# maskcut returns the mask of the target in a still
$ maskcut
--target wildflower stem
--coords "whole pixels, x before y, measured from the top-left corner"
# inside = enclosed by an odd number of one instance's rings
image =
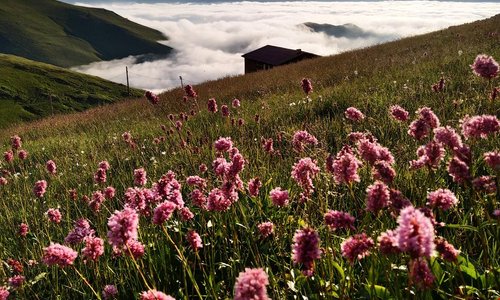
[[[162,225],[163,233],[164,231],[165,235],[169,241],[174,247],[179,256],[180,259],[184,266],[184,269],[187,271],[193,285],[199,298],[203,299],[197,283],[194,277],[190,268],[189,267],[186,259],[180,250],[170,236],[164,225]]]
[[[101,297],[94,289],[90,284],[86,278],[79,272],[77,268],[74,265],[72,266],[75,271],[80,277],[84,282],[92,291],[97,298],[97,299],[101,300]]]
[[[128,245],[126,245],[128,252],[135,266],[142,278],[144,282],[147,287],[147,288],[151,290],[151,288],[146,279],[145,276],[141,270],[141,269],[138,264]]]

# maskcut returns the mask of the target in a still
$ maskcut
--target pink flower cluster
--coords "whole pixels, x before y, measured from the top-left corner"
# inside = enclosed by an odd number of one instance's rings
[[[291,175],[292,177],[299,185],[305,191],[306,195],[310,195],[314,189],[313,180],[316,177],[320,170],[318,166],[316,165],[316,161],[308,157],[299,160],[292,168]]]
[[[292,252],[292,258],[295,265],[300,264],[302,265],[301,269],[303,274],[306,276],[312,276],[314,271],[314,260],[320,259],[321,255],[321,251],[319,247],[320,240],[317,231],[312,228],[304,228],[304,229],[296,231],[293,239]]]
[[[497,133],[500,129],[500,123],[497,117],[492,115],[483,115],[479,116],[469,117],[467,116],[461,120],[462,126],[462,133],[465,139],[474,138],[480,138],[485,139],[491,134]]]
[[[65,239],[65,243],[73,245],[82,242],[86,237],[91,236],[96,232],[91,228],[89,221],[86,219],[82,218],[75,221],[73,229],[69,232]]]
[[[33,193],[34,193],[36,197],[41,198],[43,197],[46,191],[47,186],[47,182],[45,180],[41,180],[36,182],[33,189]]]
[[[274,233],[274,224],[271,222],[264,222],[257,225],[260,235],[262,238],[266,238]]]
[[[409,125],[408,134],[414,137],[415,139],[420,140],[427,136],[432,128],[436,128],[440,126],[440,122],[438,118],[434,113],[429,107],[422,107],[415,112],[420,116]]]
[[[409,253],[411,257],[415,258],[420,257],[430,257],[435,248],[434,239],[434,227],[430,219],[427,217],[420,211],[411,206],[409,206],[401,210],[400,215],[397,220],[399,225],[396,231],[398,247],[401,251]]]
[[[348,229],[355,230],[354,224],[355,220],[356,219],[347,212],[340,211],[334,210],[329,210],[328,212],[324,214],[324,219],[325,223],[329,228],[331,230],[344,229]]]
[[[247,267],[244,272],[240,272],[235,284],[234,289],[234,300],[269,300],[266,287],[269,283],[268,276],[264,270],[260,268],[251,269]]]
[[[405,109],[398,105],[392,105],[391,107],[390,105],[389,111],[390,115],[396,120],[402,122],[407,121],[409,117],[409,112],[405,110]]]
[[[184,89],[187,96],[192,98],[196,98],[197,96],[197,94],[191,85],[186,85]]]
[[[349,184],[353,182],[359,182],[360,178],[358,174],[358,170],[362,165],[361,161],[358,160],[354,155],[350,147],[344,146],[341,151],[338,152],[334,159],[331,154],[327,159],[326,163],[326,167],[327,171],[333,174],[335,182],[338,184]]]
[[[293,138],[292,142],[294,150],[298,152],[303,152],[306,145],[309,146],[314,146],[318,144],[318,139],[317,141],[316,137],[304,130],[303,131],[299,131],[295,132]]]
[[[303,90],[306,95],[309,95],[313,90],[312,84],[310,79],[306,78],[303,78],[301,81],[301,86]]]
[[[100,238],[92,236],[88,236],[84,238],[85,246],[82,250],[82,254],[84,257],[84,261],[89,261],[87,260],[96,261],[104,254],[104,241]]]
[[[488,79],[491,79],[497,77],[499,72],[499,65],[494,59],[494,58],[485,54],[479,54],[475,59],[471,67],[475,75]]]
[[[150,91],[146,91],[145,96],[150,103],[154,105],[158,104],[159,102],[159,97],[157,95]]]
[[[257,197],[259,194],[259,190],[262,186],[262,183],[258,177],[254,177],[256,178],[252,178],[248,183],[248,185],[249,195],[252,197]]]
[[[454,206],[458,203],[458,200],[454,194],[450,190],[446,189],[439,189],[430,193],[429,193],[427,198],[428,200],[427,205],[444,210],[447,210]]]
[[[215,99],[216,98],[210,98],[207,103],[208,111],[214,113],[216,113],[218,110],[217,103]]]
[[[126,207],[121,211],[115,211],[113,215],[108,219],[108,231],[107,235],[109,244],[111,244],[116,250],[120,250],[127,246],[127,244],[131,241],[137,240],[138,234],[139,215],[133,208]]]
[[[56,223],[56,224],[60,223],[62,218],[62,214],[60,213],[59,209],[55,209],[51,208],[47,210],[46,215],[50,222]]]
[[[68,247],[58,244],[51,243],[49,246],[43,249],[43,255],[42,260],[45,264],[50,266],[53,265],[57,265],[60,267],[65,267],[73,264],[74,261],[78,255],[78,253],[72,249]]]
[[[341,248],[342,256],[348,259],[352,265],[356,259],[360,260],[365,257],[370,255],[370,250],[374,245],[373,239],[368,236],[364,233],[360,234],[357,234],[347,239],[341,244]]]
[[[140,300],[174,300],[176,299],[162,292],[161,292],[154,289],[153,290],[145,291],[140,294]]]
[[[388,186],[382,182],[378,181],[368,187],[366,191],[367,192],[366,201],[366,209],[374,214],[378,214],[378,212],[384,208],[388,207],[390,204],[390,194]]]
[[[273,204],[276,206],[280,207],[288,205],[289,199],[289,194],[287,190],[282,190],[281,187],[276,187],[270,191],[270,198]]]
[[[203,248],[203,244],[200,236],[196,231],[192,230],[190,230],[187,235],[187,239],[191,247],[194,251],[198,251],[198,249]]]
[[[144,169],[145,168],[134,169],[134,184],[137,186],[143,186],[145,185],[147,181],[147,177],[146,172]]]
[[[347,108],[344,114],[346,118],[352,121],[358,122],[364,119],[365,117],[363,113],[356,108],[354,107],[350,107],[348,108]]]

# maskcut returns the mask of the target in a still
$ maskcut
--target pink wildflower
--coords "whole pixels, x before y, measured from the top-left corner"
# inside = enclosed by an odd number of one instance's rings
[[[229,117],[230,113],[229,108],[227,105],[222,105],[221,108],[221,113],[223,117]]]
[[[431,128],[436,128],[440,126],[440,122],[438,118],[432,110],[428,107],[422,107],[418,109],[416,113],[420,115],[420,118],[424,120]]]
[[[41,180],[36,182],[33,189],[33,193],[34,193],[36,197],[40,198],[43,197],[46,191],[47,186],[47,182],[45,180]]]
[[[206,165],[207,164],[200,164],[199,167],[199,172],[201,173],[205,173],[208,169]]]
[[[441,78],[438,82],[432,85],[432,90],[437,93],[443,91],[445,86],[445,79],[443,78]]]
[[[22,146],[22,142],[21,138],[17,135],[15,135],[10,138],[11,142],[11,145],[12,149],[17,150],[19,150]]]
[[[60,213],[59,209],[55,209],[51,208],[47,210],[46,214],[50,222],[56,223],[56,224],[60,223],[62,218],[62,214]]]
[[[485,54],[479,54],[475,59],[472,65],[470,65],[475,75],[488,79],[491,79],[497,77],[499,72],[499,65],[494,59],[494,58]]]
[[[409,253],[411,257],[415,258],[420,257],[430,257],[435,248],[434,239],[434,228],[430,219],[423,214],[423,213],[411,206],[402,209],[398,218],[397,221],[399,225],[396,231],[398,247],[401,251]]]
[[[313,190],[314,190],[313,179],[316,177],[320,170],[316,165],[316,161],[308,157],[300,160],[292,167],[291,175],[294,180],[308,193]]]
[[[82,250],[82,255],[83,255],[85,259],[83,260],[85,261],[89,260],[96,261],[104,254],[104,241],[100,238],[92,236],[88,236],[84,238],[85,243],[85,247]]]
[[[135,240],[129,240],[126,245],[126,248],[128,248],[127,254],[132,255],[134,259],[142,258],[140,257],[144,256],[145,250],[145,248],[143,244],[138,241],[134,239]]]
[[[491,134],[497,133],[500,129],[500,123],[496,116],[490,115],[483,115],[479,116],[469,117],[467,116],[461,120],[462,126],[462,133],[465,139],[474,138],[480,138],[485,139]]]
[[[170,219],[173,213],[177,207],[174,202],[166,201],[164,202],[159,204],[154,210],[152,222],[157,225],[162,225],[166,220]]]
[[[427,260],[423,258],[417,258],[410,261],[409,271],[409,275],[411,283],[421,289],[431,288],[435,279],[434,275],[429,267]]]
[[[180,209],[179,212],[183,221],[188,221],[194,218],[194,213],[192,213],[190,209],[188,207],[184,207]]]
[[[233,144],[230,137],[219,137],[219,138],[214,144],[215,149],[219,152],[221,153],[226,152],[232,149],[233,148]]]
[[[301,81],[301,86],[305,94],[308,95],[313,91],[312,83],[311,83],[310,79],[306,78],[303,78]]]
[[[424,119],[420,118],[414,121],[409,125],[408,134],[415,138],[416,140],[420,140],[424,138],[428,135],[430,130],[430,126],[428,124]]]
[[[186,178],[186,183],[191,186],[195,186],[199,188],[199,189],[203,189],[207,186],[206,181],[206,180],[198,176],[190,176]]]
[[[491,101],[495,101],[498,96],[500,93],[500,87],[494,87],[491,92],[489,98]]]
[[[0,300],[7,300],[10,294],[7,288],[3,286],[0,286]]]
[[[114,198],[116,193],[115,188],[111,186],[109,186],[105,188],[104,193],[105,198],[109,200]]]
[[[92,211],[96,213],[99,212],[102,204],[105,200],[105,198],[104,193],[103,195],[101,191],[95,191],[92,195],[91,201],[88,204]]]
[[[395,171],[389,163],[385,161],[377,161],[373,166],[373,171],[372,171],[374,179],[379,180],[387,184],[391,184],[394,179],[396,175]]]
[[[94,175],[94,181],[97,183],[105,183],[107,181],[107,177],[106,170],[103,168],[99,168]]]
[[[104,160],[105,161],[101,161],[98,166],[100,168],[105,169],[103,170],[108,171],[110,169],[110,165],[108,161]]]
[[[248,186],[249,194],[251,197],[257,197],[259,193],[259,189],[262,187],[262,183],[258,177],[255,177],[248,182]]]
[[[29,231],[29,227],[26,223],[22,223],[19,225],[18,234],[22,237],[26,237]]]
[[[210,211],[225,211],[229,209],[232,203],[232,201],[226,197],[226,196],[223,191],[217,188],[214,188],[209,194],[207,201],[207,209]]]
[[[294,264],[302,264],[302,273],[306,276],[312,276],[314,271],[314,260],[320,259],[321,255],[321,251],[319,247],[320,240],[317,231],[312,228],[304,228],[304,229],[296,231],[293,240],[294,244],[292,246],[292,257]]]
[[[455,247],[443,238],[442,237],[438,237],[435,239],[436,249],[444,260],[451,262],[456,262],[457,258],[460,253],[460,251],[454,248]]]
[[[380,252],[385,255],[394,254],[396,254],[400,252],[397,242],[397,237],[395,231],[391,230],[386,230],[388,231],[383,232],[377,239],[379,246]]]
[[[271,154],[274,152],[273,140],[272,138],[266,139],[262,138],[261,141],[263,150],[268,153]]]
[[[493,151],[491,152],[487,152],[483,154],[484,159],[487,165],[495,171],[499,172],[500,170],[500,151]]]
[[[82,218],[75,221],[74,224],[73,230],[69,232],[64,241],[65,243],[70,244],[76,244],[82,242],[86,237],[91,236],[96,232],[92,229],[91,229],[89,221],[86,219]]]
[[[280,207],[288,205],[289,199],[289,195],[287,190],[282,190],[281,187],[273,188],[270,192],[270,197],[274,205]]]
[[[354,224],[355,220],[355,218],[348,213],[346,212],[334,210],[331,210],[324,214],[324,219],[325,223],[329,228],[330,230],[345,229],[343,228],[348,229],[355,230]]]
[[[108,219],[108,234],[107,232],[108,241],[113,247],[118,248],[122,248],[131,240],[136,240],[138,235],[137,228],[138,230],[139,217],[136,211],[131,208],[127,207],[120,211],[115,211],[113,215]]]
[[[458,203],[458,199],[456,197],[450,190],[446,189],[439,189],[437,190],[429,193],[427,198],[428,200],[427,205],[444,210],[447,210],[454,206]]]
[[[2,177],[0,177],[0,186],[4,186],[8,184],[8,180],[6,178]]]
[[[147,180],[146,171],[143,169],[145,168],[134,169],[134,184],[138,186],[143,186],[146,184]]]
[[[327,161],[327,170],[331,173],[333,173],[334,179],[337,184],[349,184],[353,182],[359,182],[360,178],[358,174],[358,169],[363,165],[353,154],[348,152],[340,151],[337,155],[333,161],[331,155]]]
[[[232,100],[232,107],[235,108],[239,108],[241,105],[240,100],[236,98]]]
[[[103,299],[106,300],[114,299],[118,294],[118,290],[115,285],[107,285],[103,288],[102,295]]]
[[[187,234],[187,239],[191,247],[195,252],[199,250],[197,249],[203,248],[203,244],[201,238],[197,232],[193,230],[190,230]]]
[[[449,147],[450,149],[459,148],[463,146],[463,144],[460,135],[458,135],[454,129],[449,126],[445,126],[447,127],[440,127],[436,128],[433,130],[434,134],[434,141],[438,142]]]
[[[495,177],[491,176],[481,176],[479,177],[474,179],[472,182],[474,189],[487,193],[495,193],[497,191]]]
[[[347,239],[341,244],[341,248],[342,256],[348,259],[352,265],[356,259],[360,260],[365,257],[370,255],[370,250],[374,245],[373,239],[368,236],[364,233],[360,234],[357,234]]]
[[[28,152],[25,150],[20,150],[18,154],[19,159],[23,160],[27,159],[28,155]]]
[[[65,267],[73,264],[74,261],[78,255],[78,253],[72,249],[68,247],[58,244],[51,243],[49,246],[43,249],[44,254],[43,255],[42,260],[45,264],[49,266],[53,265],[57,265],[60,267]]]
[[[140,300],[175,300],[174,298],[162,292],[156,291],[158,290],[153,289],[146,292],[142,292],[140,295]]]
[[[268,276],[264,270],[260,268],[251,269],[247,267],[244,272],[240,272],[238,277],[236,280],[234,288],[234,300],[266,300],[270,299],[267,294],[266,286],[269,285]]]
[[[11,163],[12,162],[14,158],[14,154],[12,150],[7,150],[9,151],[4,152],[4,159],[7,163]]]
[[[366,161],[372,165],[377,161],[385,161],[390,164],[394,164],[394,158],[388,148],[382,146],[377,142],[366,138],[362,138],[364,139],[359,140],[357,145],[359,155]]]
[[[396,120],[402,122],[407,121],[409,117],[409,112],[405,110],[405,109],[398,105],[391,105],[389,109],[390,115]]]
[[[354,107],[350,107],[348,108],[347,108],[344,114],[346,118],[352,121],[358,122],[364,119],[365,117],[363,113],[356,108]]]
[[[208,109],[209,112],[216,113],[218,110],[216,100],[214,98],[210,98],[207,103]]]
[[[23,269],[24,269],[22,264],[20,261],[10,258],[8,260],[7,258],[7,263],[14,273],[18,273],[19,274],[23,273]]]
[[[259,232],[261,237],[264,238],[264,239],[273,234],[274,230],[274,224],[271,222],[264,222],[257,225],[258,229]]]
[[[366,201],[367,210],[372,212],[376,214],[382,209],[390,205],[390,197],[389,188],[383,182],[377,181],[366,189],[367,194]]]
[[[195,98],[197,97],[197,94],[191,85],[186,85],[184,89],[185,89],[185,92],[188,97]]]
[[[46,168],[49,173],[49,174],[54,175],[57,173],[57,168],[55,162],[52,160],[50,160],[46,162]]]
[[[304,147],[305,145],[314,146],[318,144],[318,140],[312,135],[306,131],[298,131],[294,133],[293,140],[292,142],[294,150],[298,152],[302,152],[304,151]]]
[[[13,287],[16,288],[18,288],[22,286],[25,281],[25,277],[21,275],[15,275],[15,276],[8,278],[8,284]]]
[[[154,105],[158,104],[160,99],[159,98],[157,95],[150,91],[146,91],[145,96],[150,103]]]
[[[196,189],[191,192],[190,196],[189,196],[192,202],[192,204],[196,206],[201,208],[205,208],[207,203],[207,199],[203,193],[203,192],[197,189]]]
[[[453,181],[458,183],[461,184],[470,179],[470,175],[469,168],[466,163],[456,157],[453,157],[450,161],[448,165],[448,171],[449,175],[453,178]]]

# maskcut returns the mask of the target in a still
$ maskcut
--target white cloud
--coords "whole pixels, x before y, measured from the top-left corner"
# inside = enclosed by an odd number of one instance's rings
[[[230,75],[242,74],[244,65],[241,54],[269,44],[316,53],[322,55],[328,55],[385,41],[395,37],[404,37],[428,32],[489,17],[500,11],[500,3],[441,2],[435,1],[382,1],[380,2],[239,2],[211,4],[162,3],[152,4],[122,3],[94,4],[77,3],[81,5],[101,7],[111,10],[133,21],[160,30],[170,38],[165,43],[177,50],[172,56],[158,61],[135,64],[133,57],[107,62],[99,62],[75,68],[77,70],[125,84],[125,66],[129,66],[129,70],[132,86],[159,91],[180,85],[179,76],[183,77],[187,83],[197,83]],[[337,25],[351,23],[377,34],[366,38],[351,39],[330,37],[320,33],[313,33],[297,25],[305,22],[326,23]]]

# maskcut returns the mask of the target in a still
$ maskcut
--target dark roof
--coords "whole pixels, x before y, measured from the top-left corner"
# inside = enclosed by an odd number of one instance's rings
[[[301,57],[302,56],[313,57],[317,57],[318,55],[311,53],[305,52],[300,49],[290,49],[269,45],[265,46],[245,54],[242,57],[256,61],[275,66],[280,65]]]

